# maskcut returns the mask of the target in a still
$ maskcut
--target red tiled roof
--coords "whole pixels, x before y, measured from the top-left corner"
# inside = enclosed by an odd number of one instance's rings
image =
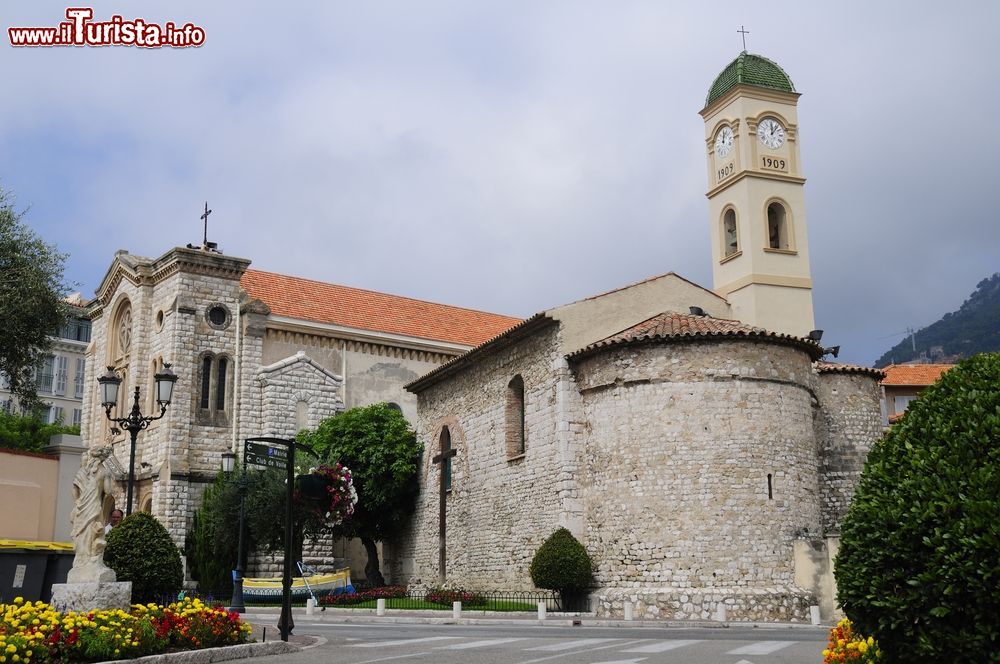
[[[435,303],[252,269],[248,269],[241,278],[241,286],[250,296],[261,300],[269,306],[273,314],[322,323],[467,345],[477,346],[522,321],[518,318]]]
[[[821,361],[816,361],[814,365],[818,373],[838,373],[851,374],[853,373],[869,375],[881,380],[885,374],[884,370],[864,366]]]
[[[934,383],[947,371],[956,365],[950,364],[893,364],[884,368],[885,377],[882,381],[882,385],[919,386],[928,386]]]
[[[815,360],[822,354],[819,345],[806,339],[789,335],[770,332],[762,328],[750,326],[739,321],[671,312],[664,312],[575,352],[570,357],[587,354],[604,347],[650,340],[683,340],[703,338],[736,337],[771,339],[799,345],[808,350]]]

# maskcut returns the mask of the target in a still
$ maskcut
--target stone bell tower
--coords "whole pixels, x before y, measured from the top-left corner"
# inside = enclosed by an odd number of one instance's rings
[[[744,51],[717,76],[710,89],[701,115],[704,120],[708,174],[714,291],[731,302],[734,316],[744,322],[776,332],[804,336],[815,327],[814,323],[805,208],[798,139],[797,101],[799,96],[786,72],[773,61]]]

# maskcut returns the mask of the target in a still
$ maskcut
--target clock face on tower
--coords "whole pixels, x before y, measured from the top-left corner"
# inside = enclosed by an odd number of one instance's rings
[[[762,145],[771,149],[777,149],[782,146],[785,140],[785,132],[784,128],[779,121],[772,117],[767,117],[760,122],[757,129],[757,135]]]
[[[723,126],[717,134],[714,147],[717,157],[724,158],[729,155],[732,150],[734,142],[734,135],[732,129],[727,126]]]

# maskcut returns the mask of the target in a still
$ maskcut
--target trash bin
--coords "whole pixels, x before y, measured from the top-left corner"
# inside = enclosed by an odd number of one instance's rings
[[[66,583],[68,574],[73,565],[74,555],[73,550],[65,551],[51,552],[47,554],[48,562],[46,569],[41,591],[41,601],[49,603],[51,599],[52,589],[52,585]]]
[[[73,549],[71,544],[17,540],[0,540],[0,602],[10,603],[15,597],[21,597],[26,601],[48,600],[51,596],[51,584],[60,582],[59,576],[61,573],[63,582],[72,564]],[[49,573],[50,562],[53,568]]]

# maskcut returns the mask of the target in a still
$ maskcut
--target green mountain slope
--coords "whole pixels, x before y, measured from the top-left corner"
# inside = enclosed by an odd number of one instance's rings
[[[875,367],[883,367],[893,363],[903,363],[920,357],[933,358],[941,356],[937,348],[943,351],[943,361],[951,361],[981,352],[1000,351],[1000,272],[978,283],[976,289],[956,312],[948,313],[935,323],[916,332],[916,349],[913,348],[913,341],[908,337],[882,355],[875,363]]]

